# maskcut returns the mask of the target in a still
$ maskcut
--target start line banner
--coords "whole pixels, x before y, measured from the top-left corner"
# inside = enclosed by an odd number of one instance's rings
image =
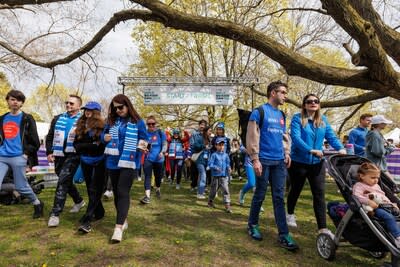
[[[235,86],[231,85],[212,85],[214,86],[207,85],[203,86],[199,85],[185,85],[163,86],[141,86],[140,88],[144,93],[144,104],[149,105],[233,105],[233,96],[235,92]]]

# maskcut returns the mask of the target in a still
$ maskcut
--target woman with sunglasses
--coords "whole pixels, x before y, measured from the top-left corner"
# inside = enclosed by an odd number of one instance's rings
[[[325,168],[322,160],[323,156],[323,143],[325,138],[330,145],[342,154],[346,153],[343,146],[331,127],[326,117],[321,114],[319,98],[314,94],[308,94],[303,99],[301,112],[294,115],[291,122],[290,131],[292,141],[291,154],[292,163],[289,169],[290,185],[290,189],[287,200],[287,225],[293,227],[297,227],[294,212],[296,204],[307,178],[310,186],[313,198],[313,206],[315,215],[317,222],[319,233],[326,233],[332,236],[334,235],[327,229],[326,222],[325,185]]]
[[[156,195],[159,199],[161,196],[160,188],[161,186],[162,173],[164,160],[164,155],[167,149],[167,142],[166,137],[164,132],[157,128],[156,124],[156,120],[154,116],[149,116],[146,121],[147,127],[148,142],[151,146],[149,150],[145,155],[143,167],[145,178],[144,180],[145,196],[139,201],[143,204],[149,204],[150,200],[151,182],[152,172],[154,172],[155,181],[156,189]]]
[[[90,101],[82,108],[84,111],[83,115],[78,119],[77,123],[75,140],[73,144],[77,153],[80,157],[80,162],[87,190],[89,201],[85,215],[80,220],[81,224],[78,230],[83,233],[89,233],[91,230],[91,222],[103,219],[105,211],[103,206],[101,200],[106,178],[105,171],[104,153],[105,145],[100,140],[102,132],[105,126],[105,122],[101,115],[101,107],[99,103],[92,101]]]
[[[107,123],[103,132],[103,139],[106,144],[105,152],[106,156],[106,168],[108,169],[112,184],[114,197],[114,202],[117,212],[116,225],[112,236],[111,241],[116,243],[122,240],[123,231],[128,228],[127,218],[130,202],[130,191],[134,179],[137,178],[137,171],[140,167],[140,158],[141,154],[138,150],[138,146],[139,140],[147,140],[147,133],[145,124],[133,106],[128,97],[122,94],[118,94],[112,100],[109,107],[108,114]]]

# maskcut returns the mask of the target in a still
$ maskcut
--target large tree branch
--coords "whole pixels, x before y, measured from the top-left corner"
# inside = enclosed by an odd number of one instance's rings
[[[0,4],[0,6],[8,6],[12,7],[14,6],[31,5],[37,5],[54,3],[61,2],[67,2],[76,1],[74,0],[2,0]]]
[[[75,59],[87,53],[93,49],[103,38],[107,34],[119,23],[134,18],[145,20],[145,21],[150,19],[150,17],[152,21],[157,21],[161,20],[147,11],[130,9],[115,13],[109,20],[94,36],[90,41],[77,50],[63,58],[58,59],[51,61],[43,61],[37,60],[31,57],[22,51],[16,49],[6,42],[0,41],[0,45],[12,53],[19,56],[30,63],[39,66],[47,68],[53,68],[58,65],[65,64],[69,63]]]
[[[400,33],[396,31],[396,28],[393,29],[384,23],[384,22],[374,8],[371,0],[349,0],[354,9],[360,14],[360,16],[371,23],[375,29],[381,43],[388,55],[392,57],[400,67]]]
[[[188,14],[178,11],[156,0],[130,0],[149,9],[155,14],[164,19],[161,23],[167,27],[181,30],[206,33],[219,36],[238,41],[244,44],[262,52],[267,56],[281,64],[289,75],[297,75],[301,77],[322,83],[371,90],[376,90],[384,94],[390,93],[393,97],[400,99],[400,92],[393,91],[389,91],[391,87],[387,87],[388,84],[374,77],[368,70],[352,70],[343,68],[339,68],[320,64],[294,52],[261,32],[251,28],[232,23],[228,21]],[[393,82],[389,85],[393,86]],[[400,86],[395,87],[400,89]]]
[[[383,98],[387,97],[386,96],[373,91],[373,92],[364,93],[364,94],[346,98],[338,100],[332,101],[325,101],[321,102],[321,108],[345,107],[361,104],[371,101]],[[288,98],[286,102],[295,106],[299,108],[302,106],[301,102]],[[253,87],[252,87],[251,91],[253,91],[257,94],[262,96],[267,97],[267,94],[258,90]]]
[[[351,36],[358,42],[360,49],[358,53],[359,59],[358,61],[360,65],[368,67],[371,79],[381,81],[385,86],[385,91],[375,87],[375,91],[390,95],[399,99],[400,94],[399,90],[400,86],[400,78],[389,61],[385,50],[384,50],[376,33],[370,22],[364,20],[352,6],[350,5],[349,0],[343,0],[339,1],[335,0],[321,0],[323,6],[328,12],[331,17]]]

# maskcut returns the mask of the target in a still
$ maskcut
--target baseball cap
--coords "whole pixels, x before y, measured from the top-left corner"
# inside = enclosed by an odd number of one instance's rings
[[[216,126],[216,128],[219,128],[224,129],[225,127],[225,126],[224,122],[218,122]]]
[[[216,144],[223,143],[225,143],[225,138],[223,137],[217,137],[216,140]]]
[[[380,123],[391,124],[392,122],[392,121],[387,119],[382,115],[376,115],[374,116],[373,116],[371,120],[371,124],[382,124]]]
[[[87,104],[80,109],[84,109],[91,110],[96,110],[101,111],[101,106],[98,102],[92,101],[90,101],[86,103]]]
[[[180,130],[178,128],[174,128],[176,129],[173,129],[172,133],[175,134],[180,134]]]

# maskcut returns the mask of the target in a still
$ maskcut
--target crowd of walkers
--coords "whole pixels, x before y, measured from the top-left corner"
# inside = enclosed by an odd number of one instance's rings
[[[324,145],[329,145],[341,154],[346,154],[346,149],[331,127],[326,117],[321,114],[319,96],[310,93],[303,98],[301,110],[291,118],[290,129],[286,129],[286,116],[278,107],[286,102],[289,86],[279,81],[270,83],[267,90],[268,101],[251,112],[247,128],[246,148],[239,139],[227,137],[224,121],[209,126],[207,120],[199,120],[197,129],[193,131],[177,128],[160,129],[156,116],[150,115],[143,120],[127,96],[120,94],[114,96],[107,108],[107,118],[102,117],[103,106],[93,100],[83,105],[81,97],[71,94],[65,103],[65,112],[54,117],[45,141],[47,160],[54,165],[58,180],[47,227],[58,227],[68,194],[74,203],[70,212],[77,213],[86,205],[86,211],[79,221],[78,231],[85,234],[92,230],[92,223],[106,216],[101,197],[113,198],[116,214],[114,230],[110,241],[119,243],[128,227],[128,214],[131,201],[130,192],[133,182],[144,175],[144,196],[139,200],[142,205],[150,205],[153,191],[156,197],[162,199],[162,185],[169,184],[182,191],[182,178],[190,181],[190,188],[198,200],[207,199],[208,208],[215,208],[215,199],[220,188],[225,211],[232,213],[230,185],[233,174],[239,180],[247,176],[247,180],[240,191],[238,203],[243,206],[246,195],[250,190],[254,191],[250,209],[247,229],[249,236],[256,240],[263,240],[259,225],[259,216],[268,186],[270,186],[275,220],[278,230],[278,243],[287,250],[297,250],[298,246],[289,233],[289,227],[297,227],[295,208],[307,178],[312,194],[312,203],[319,233],[333,234],[327,229],[325,195],[325,168],[322,161]],[[5,98],[11,111],[0,117],[0,186],[8,168],[12,168],[16,190],[27,197],[34,206],[34,219],[43,216],[43,204],[33,192],[26,180],[25,172],[28,162],[34,162],[40,144],[33,116],[20,111],[26,97],[19,90],[11,90]],[[370,158],[382,171],[386,171],[385,156],[392,151],[385,142],[380,132],[390,121],[380,115],[374,116],[365,113],[360,119],[360,125],[350,133],[349,140],[355,147],[356,154]],[[88,200],[84,200],[73,182],[73,176],[80,165],[85,180]],[[284,197],[287,178],[289,182],[286,210]],[[370,122],[373,128],[368,132]]]

